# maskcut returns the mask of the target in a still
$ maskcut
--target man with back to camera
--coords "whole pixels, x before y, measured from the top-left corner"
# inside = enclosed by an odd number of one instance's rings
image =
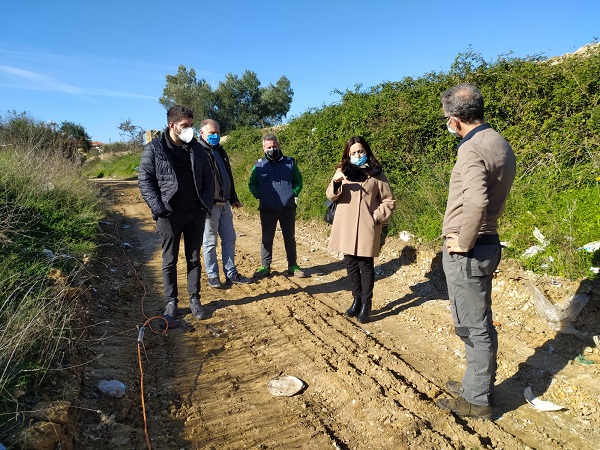
[[[177,266],[181,238],[183,234],[185,255],[187,266],[187,287],[191,311],[195,318],[202,320],[209,316],[200,303],[200,259],[199,255],[206,215],[212,208],[214,188],[214,179],[205,151],[194,137],[193,122],[193,112],[185,107],[176,104],[167,111],[168,126],[162,135],[144,146],[139,167],[138,182],[142,196],[150,208],[161,240],[162,256],[162,272],[166,304],[163,316],[170,327],[178,325],[176,320],[178,301]]]
[[[249,183],[249,188],[253,196],[259,200],[259,207],[261,226],[261,261],[262,265],[254,274],[254,278],[263,278],[271,274],[270,266],[272,261],[272,249],[277,223],[279,221],[284,241],[287,258],[289,274],[298,277],[305,277],[304,271],[297,265],[297,258],[295,234],[296,204],[295,200],[303,188],[303,179],[294,159],[282,154],[277,137],[272,134],[268,134],[263,137],[262,142],[264,157],[256,161],[251,173]]]
[[[457,160],[451,174],[447,206],[443,223],[442,235],[445,239],[442,260],[447,282],[455,333],[465,343],[466,369],[462,382],[449,380],[446,384],[447,389],[458,397],[451,399],[440,399],[436,401],[438,406],[451,411],[458,416],[492,419],[491,403],[497,366],[498,335],[492,320],[491,297],[493,275],[501,259],[501,248],[498,232],[498,220],[504,211],[506,201],[514,180],[516,169],[516,160],[512,149],[507,141],[484,121],[484,101],[481,93],[474,85],[460,84],[444,92],[441,97],[441,101],[448,131],[455,136],[462,138],[458,145]]]
[[[223,270],[225,274],[226,285],[239,284],[248,284],[251,280],[240,275],[235,267],[235,247],[236,235],[233,223],[233,217],[231,207],[239,209],[243,206],[236,194],[229,158],[220,143],[220,125],[216,120],[206,119],[200,123],[200,144],[204,149],[211,164],[214,176],[214,203],[210,215],[206,216],[203,240],[203,248],[205,268],[207,274],[209,286],[220,289],[224,287],[220,280],[216,249],[218,236],[221,237],[222,258]]]

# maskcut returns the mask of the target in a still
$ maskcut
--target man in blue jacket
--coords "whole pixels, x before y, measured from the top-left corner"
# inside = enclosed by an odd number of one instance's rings
[[[184,248],[187,265],[187,287],[192,314],[198,319],[208,318],[208,314],[200,304],[200,251],[206,214],[211,210],[213,202],[214,182],[212,171],[205,152],[194,137],[193,122],[193,112],[185,107],[176,104],[167,111],[168,126],[160,137],[150,142],[144,147],[139,168],[138,181],[142,196],[150,208],[161,241],[162,253],[162,271],[166,305],[164,316],[170,327],[176,326],[177,307],[178,303],[177,266],[181,236],[184,240]]]
[[[263,150],[265,157],[257,160],[251,174],[249,182],[249,188],[253,196],[259,200],[259,206],[262,236],[261,245],[261,260],[262,266],[255,272],[254,277],[261,278],[270,275],[270,267],[272,260],[272,249],[277,223],[279,221],[283,236],[288,265],[288,273],[297,277],[305,277],[304,273],[297,264],[297,259],[295,235],[296,198],[302,190],[303,184],[302,176],[294,159],[283,155],[276,136],[268,133],[263,139]]]

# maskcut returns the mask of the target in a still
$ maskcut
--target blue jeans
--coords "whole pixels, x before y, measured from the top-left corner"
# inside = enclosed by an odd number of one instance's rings
[[[493,390],[497,366],[498,335],[492,320],[492,283],[493,275],[501,259],[501,245],[477,245],[467,253],[462,254],[456,253],[448,254],[444,246],[442,261],[447,282],[455,334],[465,343],[466,369],[462,382],[463,398],[474,405],[489,405],[491,395]]]
[[[227,278],[231,278],[237,271],[235,264],[235,247],[236,235],[233,224],[233,216],[229,201],[214,205],[211,211],[211,215],[206,217],[203,238],[203,249],[205,268],[208,278],[215,278],[219,277],[219,270],[217,256],[217,242],[219,235],[221,238],[221,243],[223,271]]]

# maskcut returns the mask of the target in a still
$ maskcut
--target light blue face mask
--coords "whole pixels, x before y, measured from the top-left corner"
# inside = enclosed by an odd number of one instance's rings
[[[367,161],[367,157],[368,156],[364,155],[359,158],[353,157],[350,158],[350,159],[351,164],[358,166],[360,166],[364,165]]]
[[[220,140],[220,135],[215,133],[213,134],[209,134],[207,137],[206,141],[213,147],[219,144]]]

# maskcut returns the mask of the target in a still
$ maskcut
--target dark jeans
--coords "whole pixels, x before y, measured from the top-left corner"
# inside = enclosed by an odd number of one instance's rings
[[[261,262],[263,266],[270,267],[272,260],[272,252],[273,244],[277,223],[279,221],[283,236],[286,253],[287,257],[288,267],[294,266],[297,262],[295,231],[296,209],[282,209],[278,211],[260,211],[261,227],[262,232],[261,251]]]
[[[344,258],[346,265],[352,291],[353,297],[361,299],[361,303],[364,305],[372,301],[375,278],[374,261],[374,257],[364,257],[345,254]]]
[[[189,296],[193,295],[199,297],[200,289],[200,251],[203,235],[206,213],[207,212],[200,210],[185,212],[176,212],[165,218],[158,218],[156,225],[161,240],[162,254],[162,273],[166,302],[178,301],[177,272],[177,263],[179,255],[180,243],[183,234],[184,248],[187,268],[187,289]]]

